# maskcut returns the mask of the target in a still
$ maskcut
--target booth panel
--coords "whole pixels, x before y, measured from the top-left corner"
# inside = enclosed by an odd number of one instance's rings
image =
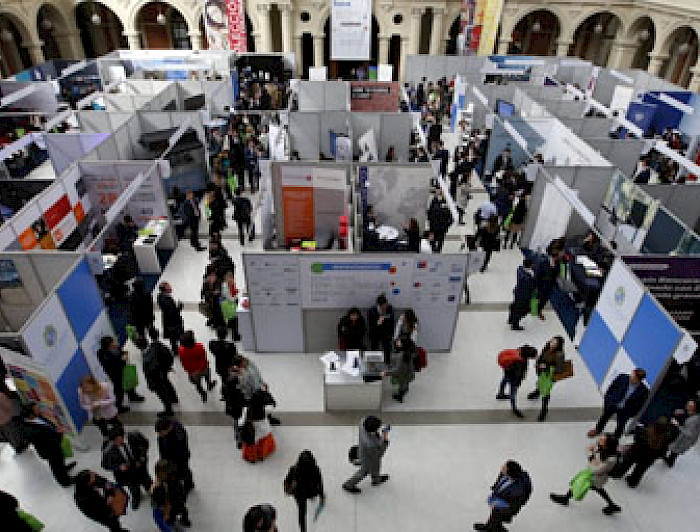
[[[96,282],[86,260],[83,259],[60,286],[57,291],[58,296],[74,331],[77,338],[83,338],[104,308],[104,304]]]
[[[21,329],[34,312],[42,303],[46,293],[28,255],[13,255],[0,255],[0,262],[3,266],[4,276],[8,279],[0,283],[2,290],[2,298],[0,298],[0,314],[4,315],[8,322],[11,330],[17,332]]]
[[[579,136],[585,139],[590,137],[599,138],[607,136],[612,129],[614,123],[612,119],[591,117],[582,119],[582,123]]]
[[[112,130],[116,130],[126,123],[128,121],[134,117],[133,113],[110,112],[112,113],[108,113],[109,118]]]
[[[303,321],[305,344],[305,351],[313,353],[316,352],[322,353],[328,350],[334,350],[338,348],[338,341],[337,330],[339,321],[348,309],[305,309],[303,312]],[[366,313],[362,312],[366,320],[367,318]]]
[[[380,147],[379,156],[385,155],[389,147],[393,145],[398,162],[407,162],[409,157],[410,134],[412,129],[413,117],[408,113],[401,113],[399,114],[381,114]]]
[[[611,140],[611,148],[606,158],[628,177],[633,176],[645,143],[644,139],[626,139],[622,140]]]
[[[435,81],[443,77],[448,76],[448,56],[423,56],[424,60],[422,74],[418,78],[426,77],[429,81],[431,80]]]
[[[57,390],[61,395],[75,425],[77,430],[80,431],[88,419],[86,411],[81,407],[79,399],[78,392],[82,378],[92,374],[82,351],[78,348],[62,374],[56,383]]]
[[[402,225],[407,225],[410,218],[415,217],[420,227],[424,227],[426,219],[426,207],[430,193],[430,180],[432,176],[432,167],[425,165],[368,165],[367,204],[373,206],[374,212],[381,224],[392,226],[401,232]]]
[[[138,116],[133,116],[126,127],[128,131],[133,158],[136,160],[148,159],[151,155],[148,149],[143,146],[139,141],[142,133],[141,125]]]
[[[299,111],[321,111],[325,109],[325,93],[324,82],[308,81],[300,81],[299,85],[298,104]]]
[[[139,112],[138,115],[142,133],[146,133],[151,132],[168,129],[178,126],[173,126],[170,114],[169,113],[155,112]]]
[[[52,134],[46,134],[44,138],[47,150],[56,175],[60,175],[71,164],[75,161],[80,159],[86,153],[83,149],[80,141],[79,134],[65,134],[56,133]]]
[[[349,134],[348,127],[348,120],[349,114],[344,111],[326,111],[318,114],[320,114],[320,151],[327,157],[334,157],[334,150],[331,145],[331,139],[332,133],[345,135]]]
[[[103,111],[80,111],[76,113],[81,131],[88,132],[103,133],[101,132],[111,131],[110,113],[107,113]]]
[[[352,121],[352,128],[354,137],[353,142],[353,156],[358,156],[360,151],[357,142],[354,142],[354,139],[358,139],[368,131],[371,129],[375,132],[375,139],[378,151],[377,155],[380,160],[384,160],[387,151],[380,146],[381,132],[381,116],[375,113],[353,113],[349,115]]]
[[[671,215],[663,208],[658,208],[642,246],[643,253],[665,254],[669,253],[677,248],[685,233],[685,228],[681,222]]]
[[[78,257],[72,253],[45,253],[29,255],[28,256],[43,286],[46,293],[50,293],[71,268],[76,264]]]
[[[323,85],[324,93],[324,106],[325,110],[332,110],[349,111],[348,107],[350,99],[350,83],[343,81],[339,81],[335,82],[318,82]]]
[[[115,141],[114,136],[107,139],[94,150],[94,152],[97,156],[99,160],[110,161],[122,160]]]
[[[700,215],[700,186],[694,184],[670,186],[663,184],[656,184],[652,185],[641,185],[642,189],[656,199],[660,200],[664,206],[691,229],[695,228],[698,222]]]
[[[120,160],[134,160],[134,155],[132,145],[131,136],[130,138],[128,127],[123,127],[114,133],[113,139],[116,144]]]
[[[320,115],[317,113],[290,113],[289,118],[289,130],[291,145],[291,151],[297,151],[301,160],[318,160],[320,143]]]

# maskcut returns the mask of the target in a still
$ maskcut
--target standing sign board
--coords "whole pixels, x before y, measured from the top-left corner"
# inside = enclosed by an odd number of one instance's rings
[[[331,60],[351,60],[370,61],[370,40],[372,21],[372,0],[332,0],[331,25]]]

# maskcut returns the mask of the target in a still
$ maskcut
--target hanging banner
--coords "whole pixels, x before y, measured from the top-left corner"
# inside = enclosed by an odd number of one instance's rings
[[[204,19],[208,49],[213,50],[225,50],[229,49],[228,8],[228,4],[227,0],[204,0]]]
[[[478,44],[478,55],[490,55],[493,53],[501,17],[504,0],[483,0],[480,2],[482,11],[481,29]]]
[[[331,60],[349,60],[370,61],[370,40],[372,24],[372,0],[333,0],[331,16]]]
[[[282,182],[282,202],[284,221],[284,230],[285,246],[292,240],[299,239],[313,239],[315,234],[313,169],[306,167],[283,167]]]
[[[245,15],[244,0],[226,0],[226,4],[228,19],[228,32],[229,46],[230,50],[237,52],[247,52],[247,36]],[[264,15],[268,16],[267,11]]]

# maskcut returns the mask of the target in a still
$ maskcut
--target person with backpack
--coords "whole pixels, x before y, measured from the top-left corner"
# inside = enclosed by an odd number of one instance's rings
[[[374,416],[370,415],[361,420],[359,428],[359,443],[358,448],[359,468],[357,472],[341,486],[344,490],[354,494],[362,492],[356,485],[369,474],[372,478],[372,485],[377,486],[389,480],[389,475],[385,474],[380,474],[381,470],[381,461],[389,445],[389,426],[384,427],[380,436],[380,430],[382,423],[380,419]]]
[[[252,202],[241,194],[241,188],[238,188],[235,193],[235,196],[233,200],[234,211],[233,218],[237,225],[239,236],[239,241],[241,246],[245,246],[245,238],[250,228],[252,220]]]
[[[398,391],[391,396],[398,402],[402,402],[409,389],[409,385],[415,378],[416,366],[418,365],[417,356],[417,348],[409,336],[401,336],[395,342],[395,348],[399,355],[397,363],[387,370],[382,372],[382,377],[389,376],[396,380],[398,387]]]
[[[300,454],[296,463],[290,467],[287,475],[284,481],[284,490],[286,494],[294,497],[298,507],[298,519],[301,532],[306,532],[307,529],[306,524],[307,501],[318,496],[320,498],[319,507],[323,507],[325,503],[325,494],[321,472],[312,453],[308,450],[304,450]]]
[[[115,480],[118,485],[128,487],[131,494],[132,509],[138,509],[141,499],[141,487],[143,486],[148,493],[151,488],[152,480],[148,471],[148,458],[149,442],[141,432],[135,431],[125,432],[123,427],[119,425],[110,430],[109,441],[105,443],[102,449],[102,467],[113,472]]]
[[[603,434],[596,443],[588,448],[588,468],[575,475],[570,484],[570,488],[565,495],[550,493],[550,499],[554,502],[566,506],[572,498],[582,500],[588,490],[593,490],[606,501],[607,506],[601,511],[608,516],[621,511],[621,507],[614,503],[604,488],[610,473],[615,467],[617,463],[617,453],[618,441],[613,434]]]
[[[525,376],[527,371],[528,360],[536,358],[538,353],[534,347],[528,345],[524,345],[516,349],[507,349],[500,352],[498,356],[498,364],[503,370],[503,377],[500,384],[496,399],[501,400],[510,400],[512,412],[517,417],[522,418],[523,414],[517,407],[517,391]],[[509,386],[509,394],[505,395],[505,387],[507,383]]]
[[[173,358],[167,347],[163,344],[157,341],[158,336],[156,329],[149,330],[152,340],[150,345],[145,338],[137,338],[136,345],[142,352],[142,367],[147,386],[160,400],[164,407],[164,411],[157,413],[160,415],[173,415],[172,405],[177,401],[177,395],[172,384],[169,380],[168,373],[172,367]]]
[[[492,492],[487,500],[491,511],[488,521],[484,523],[474,523],[474,529],[478,531],[491,531],[495,532],[506,531],[502,523],[509,523],[519,512],[529,499],[532,492],[532,484],[529,474],[523,470],[519,463],[509,459],[502,467],[495,483],[491,488]]]

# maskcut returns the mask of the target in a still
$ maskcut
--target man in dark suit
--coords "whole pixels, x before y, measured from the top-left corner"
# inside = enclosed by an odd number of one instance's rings
[[[127,497],[123,490],[103,477],[89,470],[83,470],[76,477],[74,499],[77,507],[86,517],[108,528],[110,532],[127,532],[119,523],[120,516],[126,512],[126,501]]]
[[[647,159],[643,158],[640,162],[641,166],[639,170],[634,177],[633,180],[635,184],[648,184],[650,180],[651,176],[651,171],[649,167],[649,163]]]
[[[237,225],[238,229],[240,246],[244,246],[246,236],[249,232],[252,219],[252,202],[241,194],[241,189],[240,187],[236,190],[233,202],[234,210],[233,218]]]
[[[502,154],[499,154],[495,159],[493,165],[492,174],[496,175],[495,174],[500,171],[510,170],[514,170],[513,160],[511,156],[511,152],[509,148],[505,148]]]
[[[148,472],[148,455],[149,443],[143,434],[137,431],[133,431],[126,434],[122,426],[117,426],[112,429],[109,436],[109,441],[104,444],[102,451],[102,467],[113,472],[116,481],[119,485],[128,486],[132,496],[132,509],[138,509],[142,497],[140,487],[143,486],[147,491],[151,488],[152,480]]]
[[[513,291],[514,295],[514,299],[509,308],[508,324],[510,324],[512,330],[519,331],[524,330],[520,324],[520,320],[530,312],[530,302],[535,289],[535,278],[531,259],[524,259],[522,266],[518,267],[517,272],[516,285]]]
[[[171,418],[161,417],[156,422],[155,429],[158,434],[158,443],[160,458],[168,460],[176,465],[178,481],[182,483],[185,492],[191,491],[194,487],[192,472],[189,466],[190,452],[187,433],[181,423]]]
[[[513,518],[527,502],[532,492],[532,484],[529,476],[516,461],[509,460],[503,466],[495,483],[492,487],[492,493],[487,500],[491,511],[490,517],[486,523],[474,523],[474,529],[480,531],[487,531],[500,532],[506,530],[502,523],[509,523]]]
[[[602,433],[608,421],[612,416],[616,414],[617,426],[614,434],[619,440],[628,420],[638,414],[646,403],[649,393],[649,389],[643,381],[646,376],[646,370],[638,368],[633,371],[631,375],[625,374],[618,375],[613,381],[606,392],[604,398],[603,412],[595,427],[588,432],[588,437],[592,438]]]
[[[183,207],[185,225],[190,229],[190,243],[198,252],[207,249],[200,244],[198,235],[201,215],[201,213],[196,201],[193,191],[188,190],[186,194],[186,200]]]
[[[31,403],[24,408],[24,422],[22,428],[27,441],[33,445],[38,455],[48,462],[52,473],[57,482],[63,487],[67,487],[74,483],[68,472],[76,465],[75,462],[66,465],[61,446],[62,434],[52,422],[39,413],[38,405]]]
[[[388,302],[384,294],[380,294],[377,298],[376,305],[368,311],[368,330],[369,334],[370,348],[375,351],[381,348],[384,353],[384,359],[386,364],[390,364],[391,348],[395,321],[393,308]]]
[[[424,84],[427,78],[423,77],[421,82],[418,84],[416,92],[416,102],[418,106],[418,111],[422,110],[422,107],[425,102],[425,89]]]
[[[440,139],[438,148],[435,152],[433,158],[435,160],[440,160],[440,167],[439,171],[440,175],[443,179],[446,177],[448,165],[449,157],[449,152],[444,146],[444,142]]]
[[[129,215],[125,215],[122,222],[119,222],[115,227],[118,244],[120,251],[124,251],[133,252],[133,243],[138,239],[138,230],[131,216]]]

